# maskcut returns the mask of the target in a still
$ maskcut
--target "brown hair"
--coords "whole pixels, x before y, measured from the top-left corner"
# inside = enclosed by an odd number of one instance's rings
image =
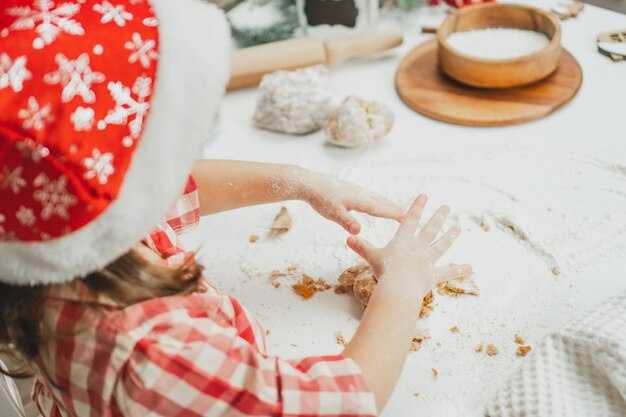
[[[178,268],[173,268],[156,264],[150,261],[137,249],[133,249],[101,270],[92,273],[83,278],[86,285],[94,291],[105,294],[118,303],[127,306],[153,298],[181,294],[189,294],[199,289],[202,276],[203,267],[193,262],[189,262]],[[0,372],[14,378],[25,378],[33,375],[29,363],[38,357],[42,351],[56,335],[44,323],[43,314],[46,295],[49,285],[29,286],[16,286],[0,283],[0,353],[8,354],[17,360],[21,365],[19,369],[6,371],[0,368]]]

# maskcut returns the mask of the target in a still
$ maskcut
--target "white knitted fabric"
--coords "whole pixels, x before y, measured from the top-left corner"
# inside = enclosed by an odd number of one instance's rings
[[[507,384],[487,406],[486,415],[492,417],[549,417],[553,416],[566,417],[622,417],[626,415],[626,292],[610,299],[592,311],[577,318],[562,329],[552,334],[529,356]]]

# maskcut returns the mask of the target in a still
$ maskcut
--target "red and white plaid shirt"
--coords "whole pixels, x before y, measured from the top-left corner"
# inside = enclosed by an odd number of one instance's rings
[[[206,293],[158,298],[124,307],[103,295],[91,292],[79,279],[71,283],[55,287],[46,303],[45,318],[54,328],[57,336],[47,352],[36,364],[39,376],[33,389],[33,399],[45,417],[130,416],[371,416],[377,415],[374,397],[356,364],[344,355],[310,357],[300,360],[285,360],[265,354],[264,330],[237,300],[210,287]],[[199,222],[199,205],[196,185],[191,178],[184,194],[168,217],[144,242],[163,256],[170,265],[177,264],[185,253],[176,236]]]

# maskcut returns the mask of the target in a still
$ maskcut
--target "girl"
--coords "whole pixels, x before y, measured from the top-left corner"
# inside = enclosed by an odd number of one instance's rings
[[[220,161],[194,161],[227,80],[228,44],[225,20],[218,10],[197,0],[164,0],[116,2],[85,0],[57,4],[47,0],[13,0],[0,4],[0,331],[0,348],[16,356],[23,366],[8,373],[14,376],[37,375],[32,396],[43,416],[248,416],[374,416],[385,407],[406,358],[421,299],[437,280],[467,273],[468,265],[434,270],[434,263],[449,249],[461,230],[455,226],[436,239],[449,210],[442,206],[419,232],[418,226],[427,198],[420,195],[406,215],[397,205],[354,186],[293,166]],[[234,208],[289,199],[300,199],[353,234],[346,243],[369,263],[380,281],[354,337],[341,355],[285,360],[266,354],[263,329],[236,299],[221,294],[202,279],[202,267],[181,246],[177,236],[196,225],[200,216]],[[376,248],[355,236],[361,225],[348,213],[352,210],[401,221],[396,236],[383,248]]]

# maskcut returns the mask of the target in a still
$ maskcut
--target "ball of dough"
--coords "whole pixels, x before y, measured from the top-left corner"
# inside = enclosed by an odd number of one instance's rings
[[[325,121],[334,108],[333,103],[333,93],[330,86],[328,71],[325,66],[315,66],[292,71],[278,71],[264,76],[259,87],[259,96],[255,112],[253,116],[253,123],[259,127],[275,131],[293,134],[306,134],[321,129]]]
[[[370,267],[368,269],[360,273],[355,279],[353,288],[354,294],[356,299],[360,301],[364,307],[366,307],[373,292],[377,284],[377,281]]]
[[[324,126],[325,132],[330,143],[344,147],[354,147],[381,139],[391,130],[394,122],[394,115],[388,107],[381,103],[373,101],[367,101],[357,97],[351,96],[346,98],[342,104],[328,117]]]
[[[346,286],[350,286],[354,285],[355,280],[357,276],[359,276],[362,272],[367,271],[371,271],[371,267],[367,264],[360,264],[347,269],[339,276],[338,281],[340,285]]]

